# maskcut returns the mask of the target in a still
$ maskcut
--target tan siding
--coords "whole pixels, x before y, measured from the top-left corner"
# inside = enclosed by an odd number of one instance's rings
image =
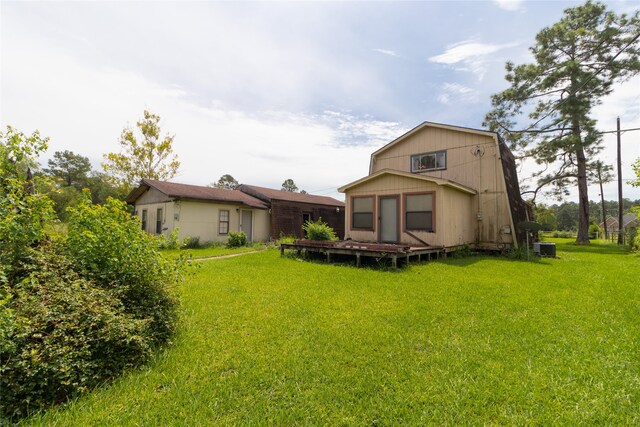
[[[412,155],[443,150],[447,152],[447,166],[445,170],[424,172],[422,174],[456,182],[476,190],[478,194],[469,207],[469,216],[473,219],[474,241],[496,244],[513,242],[513,235],[500,232],[510,225],[510,213],[497,142],[493,137],[469,132],[431,127],[425,127],[381,153],[373,160],[371,174],[386,169],[411,172],[410,159]],[[477,156],[472,153],[478,147],[483,155]],[[450,242],[455,236],[445,236],[444,241]],[[468,232],[459,235],[468,237]],[[408,187],[405,191],[411,191]],[[479,214],[481,219],[477,220]]]
[[[155,204],[163,202],[168,202],[172,200],[165,194],[161,192],[154,188],[148,188],[150,189],[140,196],[136,201],[136,205]]]
[[[200,243],[217,242],[225,243],[229,234],[223,235],[218,234],[219,210],[229,210],[229,231],[240,231],[240,220],[239,205],[210,203],[194,201],[178,201],[176,202],[145,204],[136,204],[135,212],[137,216],[141,218],[143,208],[148,210],[147,232],[154,233],[156,222],[156,213],[158,208],[163,208],[164,221],[163,226],[165,235],[171,233],[175,228],[179,228],[179,240],[188,237],[199,237]],[[266,210],[258,209],[253,209],[253,241],[267,241],[269,236],[269,215]]]
[[[163,211],[162,225],[161,226],[163,230],[161,233],[167,235],[172,231],[174,226],[174,220],[173,216],[174,212],[174,206],[173,202],[165,202],[163,203],[157,203],[138,205],[137,203],[134,211],[135,215],[142,219],[142,211],[147,209],[147,225],[145,231],[151,234],[155,234],[156,229],[157,209],[161,208]]]
[[[406,244],[417,245],[421,244],[418,240],[408,234],[405,230],[404,196],[408,193],[425,192],[430,192],[434,193],[435,209],[435,232],[417,231],[410,232],[433,246],[452,246],[474,242],[475,225],[472,220],[473,212],[472,207],[475,196],[447,187],[440,186],[434,183],[393,175],[384,175],[376,179],[364,183],[346,191],[346,237],[359,241],[378,241],[378,225],[377,211],[374,216],[375,231],[351,230],[351,197],[355,196],[376,195],[375,205],[378,206],[380,196],[389,195],[398,195],[401,203],[400,218],[400,241]]]

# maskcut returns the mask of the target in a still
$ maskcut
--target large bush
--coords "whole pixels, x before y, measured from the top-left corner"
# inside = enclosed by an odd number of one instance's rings
[[[156,248],[156,241],[141,230],[139,220],[131,218],[124,203],[110,199],[104,206],[93,206],[86,196],[71,210],[68,239],[63,232],[52,233],[53,210],[51,200],[37,190],[47,186],[30,173],[29,168],[38,164],[34,160],[47,144],[36,132],[30,138],[8,127],[5,133],[0,132],[0,425],[65,400],[117,375],[122,371],[145,361],[154,347],[168,340],[175,327],[178,308],[173,286],[181,279],[182,260],[168,261],[162,258]]]
[[[35,163],[32,159],[46,149],[47,138],[41,138],[37,131],[28,137],[8,126],[5,132],[0,131],[0,265],[4,266],[3,270],[7,281],[17,280],[21,273],[15,269],[28,255],[28,248],[42,240],[44,236],[45,224],[54,217],[53,204],[47,197],[36,192],[35,188],[39,186],[41,178],[31,176],[30,169]]]
[[[246,246],[248,241],[247,234],[242,231],[238,232],[229,232],[229,235],[227,243],[227,248],[234,248],[239,247]]]
[[[181,278],[180,260],[173,262],[162,257],[157,247],[157,241],[150,235],[142,231],[139,219],[130,215],[125,203],[114,199],[108,199],[104,205],[93,205],[87,198],[70,210],[68,228],[67,247],[76,269],[83,275],[99,285],[111,290],[122,302],[126,312],[138,319],[148,319],[151,336],[156,343],[161,343],[167,340],[175,329],[177,300],[175,294],[174,286]]]
[[[306,221],[303,225],[303,229],[305,232],[307,238],[311,240],[322,241],[329,241],[338,240],[338,238],[334,231],[327,223],[323,222],[320,217],[316,222],[310,221]]]
[[[30,266],[25,266],[26,276],[10,290],[5,288],[5,309],[0,312],[0,419],[14,419],[63,401],[76,394],[89,389],[133,366],[145,361],[150,353],[150,342],[145,337],[148,321],[135,319],[126,313],[120,301],[106,290],[96,286],[73,271],[68,260],[48,246],[32,253]]]

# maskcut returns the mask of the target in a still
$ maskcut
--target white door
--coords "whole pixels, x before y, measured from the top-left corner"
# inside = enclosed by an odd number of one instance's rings
[[[380,215],[380,242],[398,242],[398,200],[397,195],[393,197],[381,197],[379,209]]]
[[[252,210],[241,210],[241,219],[240,230],[244,232],[247,236],[248,241],[252,241]]]

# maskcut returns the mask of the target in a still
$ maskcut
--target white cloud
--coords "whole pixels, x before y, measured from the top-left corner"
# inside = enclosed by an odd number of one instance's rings
[[[36,56],[22,44],[19,49],[9,49],[5,52],[12,60],[5,62],[3,70],[2,125],[11,124],[22,131],[30,133],[35,122],[42,134],[51,137],[48,151],[41,161],[45,162],[55,151],[70,150],[89,158],[98,170],[104,153],[119,151],[118,138],[124,126],[134,126],[145,108],[160,115],[162,131],[175,135],[174,150],[183,165],[174,181],[202,185],[206,185],[228,172],[241,182],[278,188],[285,179],[293,178],[300,188],[310,191],[322,189],[323,193],[338,198],[342,197],[335,189],[367,174],[370,152],[405,132],[400,124],[338,111],[328,111],[318,114],[308,114],[277,109],[253,112],[230,107],[220,100],[213,100],[205,107],[193,102],[194,94],[175,84],[164,85],[136,73],[109,68],[95,68],[59,51],[40,52]]]
[[[457,83],[444,83],[441,93],[438,96],[438,101],[444,104],[448,105],[464,103],[475,103],[479,101],[479,92],[476,90]]]
[[[386,55],[395,57],[399,57],[400,55],[396,52],[392,50],[376,48],[377,49],[372,49],[373,51]]]
[[[494,4],[495,2],[499,8],[510,11],[515,11],[521,9],[523,5],[523,1],[521,0],[494,0]]]
[[[491,55],[505,49],[515,47],[519,43],[495,44],[482,43],[472,40],[467,40],[447,46],[446,51],[442,54],[430,57],[428,61],[448,65],[455,65],[459,64],[463,66],[456,69],[463,71],[469,71],[475,74],[479,80],[482,80],[487,71],[487,64],[492,60]]]

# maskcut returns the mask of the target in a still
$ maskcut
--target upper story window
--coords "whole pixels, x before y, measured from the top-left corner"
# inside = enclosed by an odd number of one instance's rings
[[[425,153],[411,156],[411,172],[419,172],[437,170],[441,170],[446,169],[446,151],[439,151],[437,152]]]

